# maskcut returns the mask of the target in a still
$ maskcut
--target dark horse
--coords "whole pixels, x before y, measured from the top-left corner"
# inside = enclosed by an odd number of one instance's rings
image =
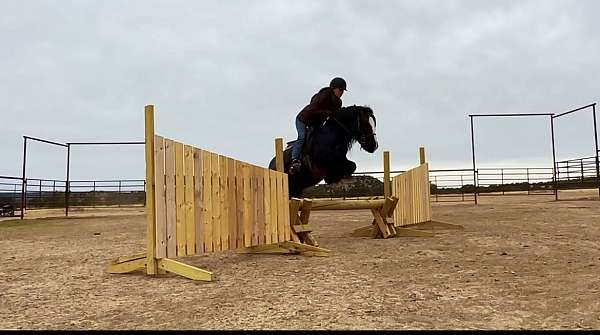
[[[334,183],[352,175],[356,169],[356,164],[345,157],[355,142],[359,143],[363,149],[372,154],[378,147],[374,131],[376,120],[371,108],[364,106],[352,106],[344,107],[322,125],[316,126],[308,133],[302,152],[302,167],[299,172],[293,175],[288,175],[290,197],[300,197],[304,189],[317,184],[324,179],[327,184]],[[284,171],[287,173],[291,164],[291,141],[288,145],[284,152]],[[276,169],[275,157],[269,163],[269,169]]]

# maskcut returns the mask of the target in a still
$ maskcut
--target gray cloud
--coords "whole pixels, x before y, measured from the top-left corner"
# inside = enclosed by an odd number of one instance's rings
[[[336,75],[346,77],[350,91],[343,98],[344,104],[370,105],[376,112],[381,150],[390,150],[394,168],[407,168],[417,163],[417,148],[425,145],[432,168],[470,167],[469,113],[559,112],[597,101],[600,44],[594,14],[600,12],[600,2],[588,1],[385,1],[60,1],[3,1],[0,5],[0,79],[0,99],[3,103],[0,149],[7,158],[0,167],[0,175],[20,175],[21,135],[31,135],[59,141],[136,140],[143,139],[143,105],[156,104],[156,132],[180,141],[263,166],[272,158],[274,137],[296,138],[293,119],[314,93]],[[512,160],[530,164],[551,161],[546,125],[536,121],[482,121],[477,123],[478,161],[491,164]],[[143,177],[143,152],[138,149],[111,148],[78,151],[75,178]],[[559,159],[594,154],[589,115],[578,115],[557,125]],[[28,175],[63,177],[63,156],[42,148],[35,153]],[[362,171],[381,167],[381,152],[371,155],[356,149],[350,154]]]

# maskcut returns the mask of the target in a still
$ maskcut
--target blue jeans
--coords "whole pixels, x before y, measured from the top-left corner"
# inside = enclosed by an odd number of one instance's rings
[[[300,159],[300,157],[303,145],[305,141],[306,131],[306,127],[305,123],[304,123],[297,118],[296,119],[295,124],[297,129],[298,137],[294,144],[292,151],[292,160]]]

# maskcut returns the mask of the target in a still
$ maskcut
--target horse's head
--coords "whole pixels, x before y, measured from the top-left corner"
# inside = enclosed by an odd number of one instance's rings
[[[361,146],[361,148],[372,154],[378,148],[378,144],[375,134],[376,120],[373,111],[370,107],[352,105],[354,106],[343,107],[341,112],[338,118],[343,118],[347,120],[346,123],[351,127],[349,127],[353,140],[357,141]],[[340,116],[347,115],[349,119]]]

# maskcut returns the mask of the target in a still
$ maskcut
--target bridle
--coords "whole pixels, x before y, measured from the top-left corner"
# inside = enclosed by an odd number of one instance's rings
[[[345,131],[353,138],[357,139],[357,142],[362,146],[366,145],[365,144],[367,139],[367,135],[361,133],[360,130],[360,119],[357,119],[357,127],[356,125],[357,132],[354,133],[350,130],[344,125],[336,118],[332,116],[328,118],[334,121]],[[374,132],[369,135],[375,137],[376,133]]]

